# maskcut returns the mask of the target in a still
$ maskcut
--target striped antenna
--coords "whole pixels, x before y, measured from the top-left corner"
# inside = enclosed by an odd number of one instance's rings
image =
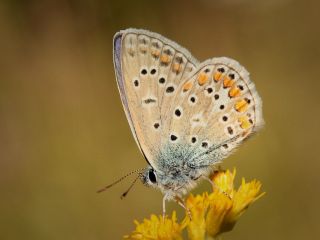
[[[135,179],[134,183],[135,183],[139,176],[141,171],[143,171],[145,168],[141,169],[138,169],[131,172],[125,175],[114,182],[97,191],[97,193],[99,193],[103,192],[113,186],[120,182],[129,176],[135,173],[139,172],[139,174],[137,178]],[[129,186],[131,187],[128,189],[129,191],[132,186]]]

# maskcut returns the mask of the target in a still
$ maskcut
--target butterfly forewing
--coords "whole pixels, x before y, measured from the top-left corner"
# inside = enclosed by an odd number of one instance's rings
[[[161,141],[169,112],[172,104],[176,96],[178,88],[184,80],[188,78],[196,68],[198,61],[193,58],[189,52],[173,42],[157,34],[142,30],[129,29],[116,34],[114,41],[114,59],[118,85],[121,97],[130,126],[136,140],[140,148],[150,164],[155,168],[157,168],[154,160],[161,148]]]

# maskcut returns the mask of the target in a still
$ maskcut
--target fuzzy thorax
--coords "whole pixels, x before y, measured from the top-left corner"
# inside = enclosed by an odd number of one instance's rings
[[[141,180],[145,185],[154,187],[160,190],[168,200],[176,197],[180,197],[188,192],[196,186],[199,180],[203,177],[207,177],[211,172],[214,166],[224,156],[215,151],[209,153],[203,161],[200,156],[199,158],[193,157],[198,155],[197,151],[182,144],[178,145],[167,145],[160,153],[157,157],[157,166],[148,166],[142,174]]]

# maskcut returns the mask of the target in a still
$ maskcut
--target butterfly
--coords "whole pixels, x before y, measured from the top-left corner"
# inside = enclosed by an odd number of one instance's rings
[[[263,126],[262,107],[262,102],[246,69],[235,60],[225,57],[220,57],[209,59],[201,63],[191,55],[189,51],[176,43],[156,33],[145,30],[129,28],[116,33],[114,37],[114,65],[118,87],[122,103],[134,138],[148,165],[140,174],[142,182],[146,185],[157,188],[164,194],[163,201],[164,215],[166,200],[175,200],[184,207],[182,196],[195,187],[200,179],[207,178],[217,164],[232,153],[242,142]]]

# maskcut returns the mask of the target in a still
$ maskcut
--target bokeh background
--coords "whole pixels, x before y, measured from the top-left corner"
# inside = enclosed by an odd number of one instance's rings
[[[257,178],[263,182],[263,189],[268,194],[249,209],[237,224],[233,231],[224,235],[223,239],[319,239],[320,166],[319,127],[320,121],[319,102],[320,80],[319,76],[320,38],[319,1],[275,0],[237,0],[159,1],[137,0],[133,1],[79,0],[34,1],[2,0],[0,6],[0,239],[119,239],[134,228],[133,219],[141,220],[153,213],[161,213],[161,193],[137,184],[124,201],[119,199],[120,194],[129,186],[130,178],[101,195],[94,191],[132,170],[146,165],[133,139],[123,111],[115,81],[112,59],[112,37],[116,31],[130,27],[150,29],[176,41],[190,50],[201,61],[214,56],[229,56],[236,59],[248,68],[264,103],[265,128],[223,163],[224,168],[237,167],[238,177],[244,176],[248,179]],[[182,218],[182,211],[176,203],[169,203],[168,213],[175,209]],[[194,192],[201,192],[211,187],[204,183]]]

